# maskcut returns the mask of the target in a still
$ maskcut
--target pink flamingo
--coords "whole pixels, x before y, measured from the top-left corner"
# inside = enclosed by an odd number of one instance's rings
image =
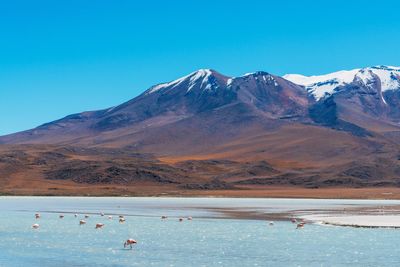
[[[100,229],[104,227],[104,224],[102,223],[97,223],[95,227],[95,229]]]
[[[132,245],[138,244],[137,243],[137,241],[133,239],[130,239],[126,240],[124,244],[124,248],[127,248],[125,247],[130,246],[130,249],[132,249]]]

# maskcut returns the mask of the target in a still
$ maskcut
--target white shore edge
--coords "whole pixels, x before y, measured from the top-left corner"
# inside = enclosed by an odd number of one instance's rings
[[[339,216],[341,215],[332,216],[328,215],[324,215],[307,215],[302,217],[307,220],[317,224],[337,226],[357,227],[368,228],[400,228],[400,215],[347,215]]]

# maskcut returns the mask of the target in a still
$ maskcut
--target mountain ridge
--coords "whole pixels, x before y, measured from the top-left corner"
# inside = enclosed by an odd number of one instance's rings
[[[400,91],[400,87],[382,90],[382,72],[394,72],[394,67],[357,69],[351,82],[336,81],[337,86],[319,98],[306,86],[260,70],[237,77],[229,77],[210,69],[202,69],[175,80],[153,86],[131,100],[111,108],[74,114],[27,131],[0,137],[0,174],[11,176],[7,185],[11,186],[13,179],[28,179],[28,172],[33,172],[42,181],[67,181],[80,184],[125,184],[129,186],[151,185],[186,190],[206,188],[223,189],[277,186],[281,185],[311,187],[347,186],[354,187],[377,186],[400,186]],[[326,76],[313,84],[326,90]],[[398,77],[389,75],[396,82]]]
[[[201,69],[170,82],[161,83],[151,87],[137,97],[118,106],[101,110],[73,114],[52,122],[44,124],[32,130],[0,137],[0,143],[13,143],[13,136],[26,135],[25,141],[29,141],[40,135],[43,129],[53,129],[58,128],[69,129],[71,123],[75,125],[84,125],[85,121],[98,118],[95,124],[77,130],[90,134],[97,130],[102,130],[106,131],[121,127],[128,126],[158,115],[164,115],[164,120],[177,120],[188,117],[194,114],[228,105],[233,105],[233,102],[238,101],[260,112],[269,112],[269,116],[273,118],[287,118],[302,117],[293,109],[301,110],[303,118],[306,112],[303,107],[309,106],[341,91],[348,92],[348,88],[363,87],[362,95],[367,93],[379,95],[384,104],[390,106],[394,105],[393,97],[387,103],[385,95],[397,95],[393,92],[400,88],[400,76],[392,76],[400,72],[400,68],[381,65],[348,71],[341,71],[319,76],[305,76],[289,74],[281,77],[262,71],[255,72],[236,77],[229,77],[211,69]],[[276,87],[289,88],[284,92],[282,91],[279,99],[273,99],[273,92]],[[389,116],[397,118],[397,111],[390,107],[379,107],[378,110],[387,109]],[[390,75],[392,82],[382,82],[381,77]],[[284,102],[288,102],[285,111],[281,108]],[[308,95],[301,93],[303,87]],[[289,109],[290,104],[294,107],[291,112]],[[331,89],[327,90],[326,86],[327,82]],[[320,121],[317,119],[311,119],[315,122]],[[332,89],[332,83],[337,85]],[[394,88],[396,81],[399,85]],[[134,112],[134,116],[128,115]],[[367,85],[376,82],[371,86]],[[322,91],[324,96],[320,96]],[[307,107],[311,110],[315,109]]]

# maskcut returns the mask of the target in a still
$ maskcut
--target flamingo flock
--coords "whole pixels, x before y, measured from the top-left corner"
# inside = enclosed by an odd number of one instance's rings
[[[132,249],[134,244],[135,246],[138,242],[134,239],[127,239],[124,243],[124,248],[128,248]],[[84,214],[84,219],[79,220],[79,224],[80,226],[88,224],[86,220],[90,217],[88,214]],[[101,229],[106,225],[103,223],[96,223],[95,225],[95,229]],[[123,215],[119,215],[119,223],[125,223],[126,221],[125,217]],[[35,230],[40,228],[40,224],[36,223],[32,225],[32,229],[36,229]],[[42,217],[40,213],[35,213],[35,219],[38,220]],[[66,215],[62,214],[58,214],[59,219],[64,219]],[[185,217],[181,217],[177,219],[180,223],[184,221]],[[168,218],[169,217],[164,215],[160,218],[163,220],[167,220]],[[193,217],[190,216],[186,218],[188,221],[192,221]],[[113,216],[109,215],[110,216],[107,216],[108,220],[112,220]],[[105,215],[102,211],[99,215],[102,217],[106,216]],[[77,218],[79,214],[74,214],[74,217]]]
[[[304,227],[306,223],[307,222],[303,219],[297,220],[296,218],[292,218],[290,219],[291,223],[296,224],[296,229],[299,229],[304,228]],[[273,226],[276,224],[272,221],[268,222],[269,226]]]
[[[133,239],[127,239],[124,244],[124,248],[126,248],[129,246],[130,249],[134,248],[133,247],[133,245],[137,244],[137,241]],[[96,223],[95,225],[95,229],[101,229],[106,225],[103,223]],[[40,228],[40,224],[36,223],[32,225],[32,229],[36,229],[35,230]],[[125,217],[121,215],[119,217],[119,222],[122,223],[126,221]],[[79,225],[84,225],[87,223],[86,220],[82,219],[79,221]],[[37,220],[41,218],[41,214],[39,213],[35,213],[35,219]],[[64,214],[60,214],[58,219],[62,219],[66,216]],[[87,215],[84,215],[84,218],[87,219],[89,218],[89,215],[85,214]],[[111,221],[113,217],[111,215],[107,217]],[[106,215],[102,212],[101,211],[100,216],[104,216]],[[74,214],[74,217],[77,218],[78,216],[78,214]]]
[[[296,229],[300,229],[304,227],[306,223],[304,219],[299,220],[295,218],[290,218],[291,223],[296,224]],[[134,239],[129,238],[131,239],[127,239],[124,243],[124,248],[128,248],[128,246],[131,250],[135,244],[139,243]],[[191,221],[194,219],[190,216],[188,217],[180,217],[179,216],[178,221],[183,223],[184,219]],[[96,223],[95,225],[95,229],[101,229],[106,225],[103,223]],[[119,223],[125,223],[126,219],[123,215],[119,215]],[[85,225],[87,224],[86,220],[82,219],[78,221],[80,226]],[[31,228],[36,230],[40,228],[40,226],[38,223],[34,223]],[[40,213],[35,213],[35,219],[38,220],[42,217]],[[273,226],[276,224],[272,221],[268,221],[269,226]],[[167,220],[168,216],[164,215],[162,217],[161,215],[161,220]],[[64,214],[60,214],[58,219],[62,219],[65,217]],[[107,220],[112,220],[113,216],[109,215]],[[88,219],[89,215],[85,214],[83,218]],[[102,211],[99,216],[104,217],[105,215]],[[77,218],[79,214],[74,214],[74,217]]]

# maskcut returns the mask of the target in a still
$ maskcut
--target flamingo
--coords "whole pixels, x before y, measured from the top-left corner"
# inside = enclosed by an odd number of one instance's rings
[[[35,216],[36,219],[40,219],[41,217],[40,213],[36,213]]]
[[[97,223],[95,227],[95,229],[100,229],[105,226],[104,225],[103,223]]]
[[[83,225],[87,223],[86,222],[85,220],[80,220],[79,223],[79,225]]]
[[[305,223],[303,222],[299,223],[298,222],[296,229],[299,229],[304,227]]]
[[[296,223],[298,221],[294,218],[292,218],[291,221],[292,223]]]
[[[40,227],[39,224],[33,224],[32,227],[34,229],[38,229]]]
[[[125,247],[130,246],[130,249],[132,249],[132,245],[138,244],[137,243],[137,241],[133,239],[130,239],[126,240],[124,244],[124,248],[127,248]]]

